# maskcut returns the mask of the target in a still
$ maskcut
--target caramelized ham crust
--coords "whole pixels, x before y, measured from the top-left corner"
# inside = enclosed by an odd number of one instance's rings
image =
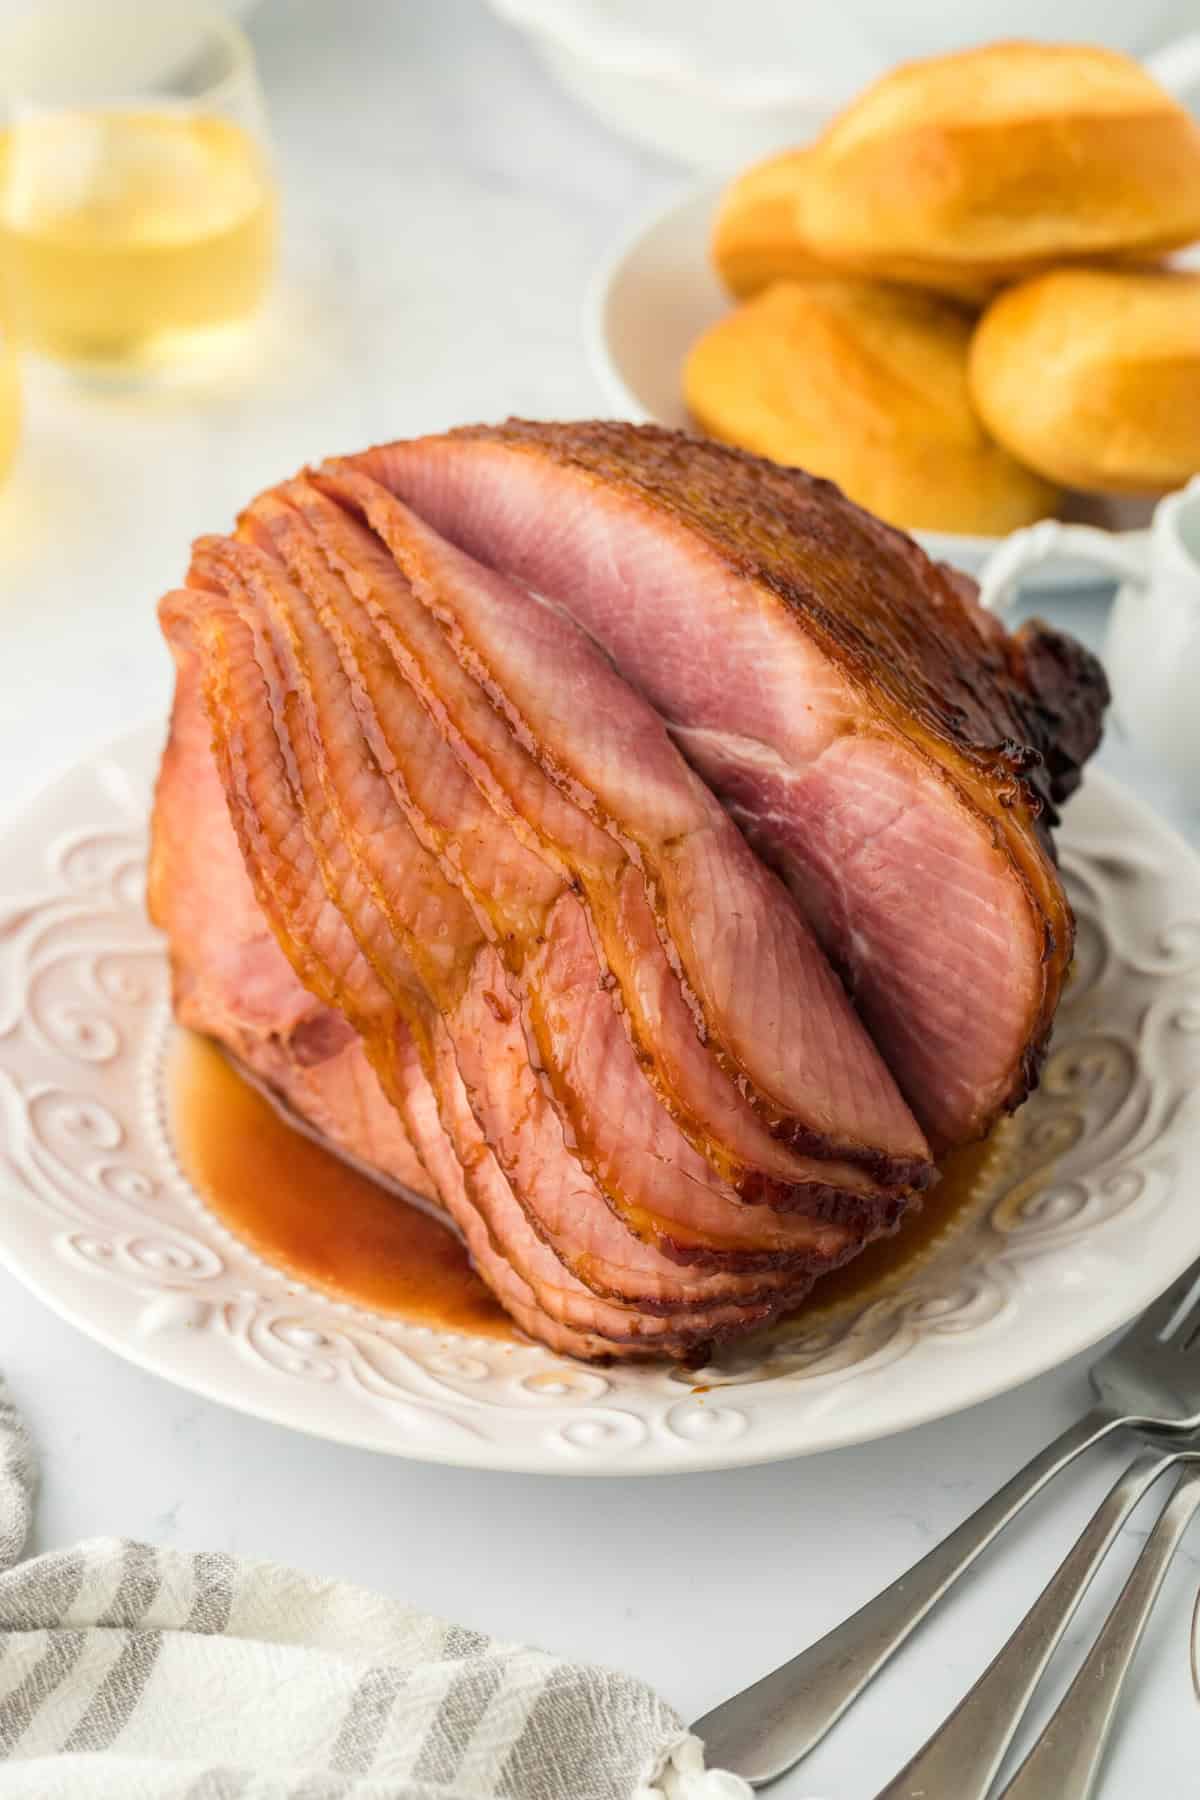
[[[1078,647],[1038,630],[1011,638],[909,543],[807,477],[649,428],[512,426],[390,446],[281,485],[252,503],[233,538],[201,539],[187,581],[160,609],[177,664],[176,703],[156,801],[150,909],[169,934],[178,1017],[213,1036],[333,1145],[437,1207],[523,1330],[575,1356],[685,1356],[771,1320],[900,1215],[932,1173],[926,1137],[953,1144],[983,1129],[1031,1081],[1070,949],[1070,916],[1048,851],[1052,804],[1070,790],[1097,735],[1103,685]]]

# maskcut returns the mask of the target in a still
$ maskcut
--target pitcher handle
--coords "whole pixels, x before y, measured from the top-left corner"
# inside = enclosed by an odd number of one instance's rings
[[[1060,555],[1071,555],[1092,562],[1126,582],[1144,585],[1149,578],[1144,549],[1133,541],[1092,526],[1065,524],[1049,520],[1013,533],[989,559],[980,578],[979,603],[989,610],[1000,614],[1010,604],[1020,583],[1040,565]]]

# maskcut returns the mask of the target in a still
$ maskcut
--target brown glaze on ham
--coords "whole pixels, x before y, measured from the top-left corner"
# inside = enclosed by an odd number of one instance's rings
[[[385,447],[284,484],[251,504],[235,537],[199,540],[187,582],[160,609],[178,669],[175,707],[156,800],[149,901],[170,942],[177,1016],[211,1035],[333,1145],[436,1207],[522,1330],[573,1356],[684,1356],[768,1322],[900,1215],[932,1172],[924,1129],[941,1146],[977,1133],[1032,1080],[1071,944],[1071,919],[1048,850],[1053,804],[1069,792],[1097,736],[1104,689],[1077,645],[1035,628],[1011,637],[907,541],[806,477],[648,427],[512,425]]]

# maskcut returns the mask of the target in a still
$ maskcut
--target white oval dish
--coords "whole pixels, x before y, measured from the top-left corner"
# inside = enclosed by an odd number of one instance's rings
[[[722,185],[707,182],[639,224],[596,278],[587,301],[585,332],[591,366],[617,416],[693,430],[682,395],[681,372],[685,356],[697,338],[732,306],[711,268],[708,251],[712,220]],[[931,556],[978,576],[1003,538],[919,531],[913,534]],[[1140,538],[1153,506],[1137,500],[1112,503],[1082,500],[1072,517]],[[1100,581],[1094,562],[1065,554],[1042,565],[1036,576],[1039,590],[1094,586]]]
[[[243,1247],[206,1208],[181,1171],[171,1143],[163,1069],[172,1034],[164,946],[142,911],[147,811],[162,729],[135,732],[69,771],[0,840],[0,1260],[53,1308],[121,1355],[204,1396],[316,1435],[419,1459],[551,1474],[633,1475],[707,1469],[779,1459],[888,1435],[982,1400],[1045,1371],[1130,1319],[1200,1252],[1194,1171],[1200,1152],[1200,860],[1138,801],[1098,774],[1069,808],[1060,846],[1080,926],[1077,962],[1040,1092],[1012,1121],[1004,1157],[947,1237],[897,1283],[696,1373],[662,1368],[588,1368],[532,1346],[464,1337],[373,1315],[303,1287]]]

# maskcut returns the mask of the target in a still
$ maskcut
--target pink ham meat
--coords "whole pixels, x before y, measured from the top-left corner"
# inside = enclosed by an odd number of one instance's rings
[[[939,1148],[982,1134],[999,1111],[1019,1103],[1035,1077],[1072,949],[1072,918],[1048,848],[1047,826],[1098,739],[1107,690],[1097,663],[1070,641],[1035,626],[1014,637],[981,629],[959,586],[906,539],[849,503],[830,486],[726,448],[647,427],[513,424],[380,448],[349,460],[465,553],[570,613],[665,720],[681,750],[795,892],[916,1115]],[[526,692],[526,702],[545,712],[551,695]]]
[[[232,537],[200,540],[187,582],[160,609],[177,665],[176,702],[156,800],[149,902],[169,938],[178,1017],[221,1041],[246,1070],[336,1148],[439,1210],[522,1330],[576,1357],[693,1357],[794,1307],[814,1280],[894,1224],[932,1171],[924,1128],[940,1146],[972,1135],[1032,1079],[1070,942],[1070,917],[1047,852],[1051,799],[1068,791],[1095,739],[1103,693],[1081,651],[1043,631],[1010,639],[908,545],[824,487],[712,447],[630,427],[509,426],[370,451],[261,495]]]

